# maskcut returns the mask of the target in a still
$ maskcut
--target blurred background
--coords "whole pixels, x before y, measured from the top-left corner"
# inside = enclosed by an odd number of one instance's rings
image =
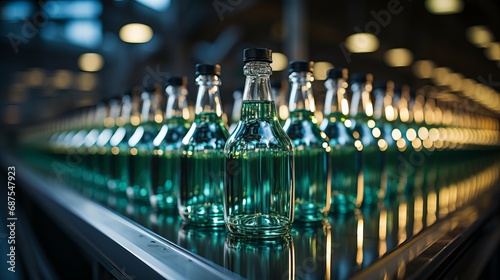
[[[156,81],[172,75],[185,75],[189,77],[190,104],[194,103],[196,92],[194,84],[194,65],[201,62],[222,64],[222,99],[225,112],[230,115],[233,101],[232,93],[235,88],[243,86],[242,51],[248,47],[266,47],[274,50],[273,79],[278,81],[287,79],[286,65],[290,60],[303,59],[316,61],[314,93],[320,110],[326,93],[323,85],[327,69],[337,66],[347,67],[351,72],[371,72],[376,80],[388,79],[417,88],[427,84],[438,86],[444,98],[464,97],[477,102],[490,114],[496,116],[500,111],[500,42],[500,2],[492,0],[430,0],[422,1],[400,0],[354,1],[256,0],[129,0],[101,1],[97,0],[49,1],[1,1],[0,6],[0,121],[2,131],[16,131],[20,128],[45,122],[64,115],[81,107],[94,105],[104,98],[120,94],[134,86]]]

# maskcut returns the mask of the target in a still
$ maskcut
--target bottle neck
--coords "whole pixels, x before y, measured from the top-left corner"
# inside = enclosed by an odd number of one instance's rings
[[[121,112],[119,117],[117,118],[116,125],[121,126],[122,126],[130,122],[131,113],[131,109],[132,105],[131,102],[131,98],[128,96],[124,96],[121,101],[122,105],[121,106]]]
[[[196,116],[206,113],[215,113],[217,117],[222,117],[222,108],[219,90],[219,86],[222,84],[218,76],[214,75],[200,75],[196,78],[196,82],[198,86],[198,91],[195,112]]]
[[[187,90],[186,86],[182,85],[183,86],[169,86],[165,89],[168,96],[166,108],[166,119],[177,118],[182,118],[183,114],[187,107]]]
[[[244,73],[246,77],[245,85],[243,95],[243,101],[273,101],[271,92],[270,77],[272,73],[270,63],[266,62],[258,61],[253,61],[245,64],[244,69]]]
[[[243,93],[243,98],[241,114],[241,120],[245,121],[255,119],[276,119],[276,109],[272,97],[271,91],[270,76],[273,73],[269,62],[253,61],[245,64],[244,69],[244,73],[246,77],[245,85]]]
[[[141,110],[141,123],[151,122],[155,122],[160,123],[163,121],[162,108],[162,96],[160,93],[160,89],[159,87],[152,91],[146,91],[141,94],[142,109]]]
[[[371,83],[354,83],[351,85],[352,93],[352,100],[350,113],[352,117],[359,115],[365,115],[369,117],[373,116],[373,110],[374,112],[371,93],[372,87]]]
[[[325,82],[325,86],[327,90],[324,107],[324,116],[326,117],[332,114],[336,114],[340,113],[344,115],[349,115],[349,103],[347,91],[348,87],[348,83],[343,79],[341,78],[336,80],[334,79],[329,79]]]
[[[314,113],[315,109],[315,103],[311,87],[311,83],[313,80],[312,73],[306,72],[294,72],[289,75],[289,80],[291,84],[289,107],[290,112],[299,111],[308,111]]]

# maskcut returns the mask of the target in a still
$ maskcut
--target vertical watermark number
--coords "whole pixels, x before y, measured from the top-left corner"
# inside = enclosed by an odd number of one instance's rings
[[[15,246],[16,242],[16,224],[17,218],[15,214],[15,208],[16,204],[15,197],[15,190],[16,186],[15,182],[16,176],[16,170],[14,166],[9,166],[7,169],[7,204],[8,214],[6,220],[6,226],[8,229],[8,239],[7,243],[9,244],[8,248],[7,261],[8,267],[7,269],[11,272],[15,272],[16,258],[16,250]]]

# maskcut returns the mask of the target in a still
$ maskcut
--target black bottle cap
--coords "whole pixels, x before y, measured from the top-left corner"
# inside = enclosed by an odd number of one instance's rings
[[[214,64],[216,65],[210,64],[196,64],[196,69],[195,74],[196,76],[201,75],[215,75],[220,76],[221,74],[221,68],[219,64]]]
[[[167,81],[166,85],[169,86],[178,86],[187,85],[187,77],[185,76],[180,77],[178,76],[173,76],[175,77],[170,77]]]
[[[314,62],[312,61],[290,61],[289,66],[289,73],[298,72],[311,72],[312,74],[313,70]]]
[[[347,72],[348,72],[347,68],[337,67],[327,70],[327,77],[332,79],[347,78]]]
[[[248,48],[244,50],[243,55],[243,62],[246,63],[252,61],[260,61],[272,63],[272,50],[265,48]]]

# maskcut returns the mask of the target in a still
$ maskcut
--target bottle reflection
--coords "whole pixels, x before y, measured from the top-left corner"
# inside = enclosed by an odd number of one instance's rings
[[[204,227],[189,225],[182,221],[178,233],[177,243],[181,246],[194,253],[210,260],[220,265],[224,264],[225,247],[224,243],[226,238],[227,232],[225,227]]]
[[[290,234],[272,239],[241,239],[228,233],[224,247],[224,267],[239,274],[244,277],[250,279],[295,279],[295,256],[293,240]]]
[[[318,279],[322,278],[326,279],[330,279],[331,257],[331,225],[325,220],[322,225],[315,224],[311,226],[305,226],[295,227],[292,231],[293,242],[294,244],[296,264],[295,273],[295,278],[300,279]]]

